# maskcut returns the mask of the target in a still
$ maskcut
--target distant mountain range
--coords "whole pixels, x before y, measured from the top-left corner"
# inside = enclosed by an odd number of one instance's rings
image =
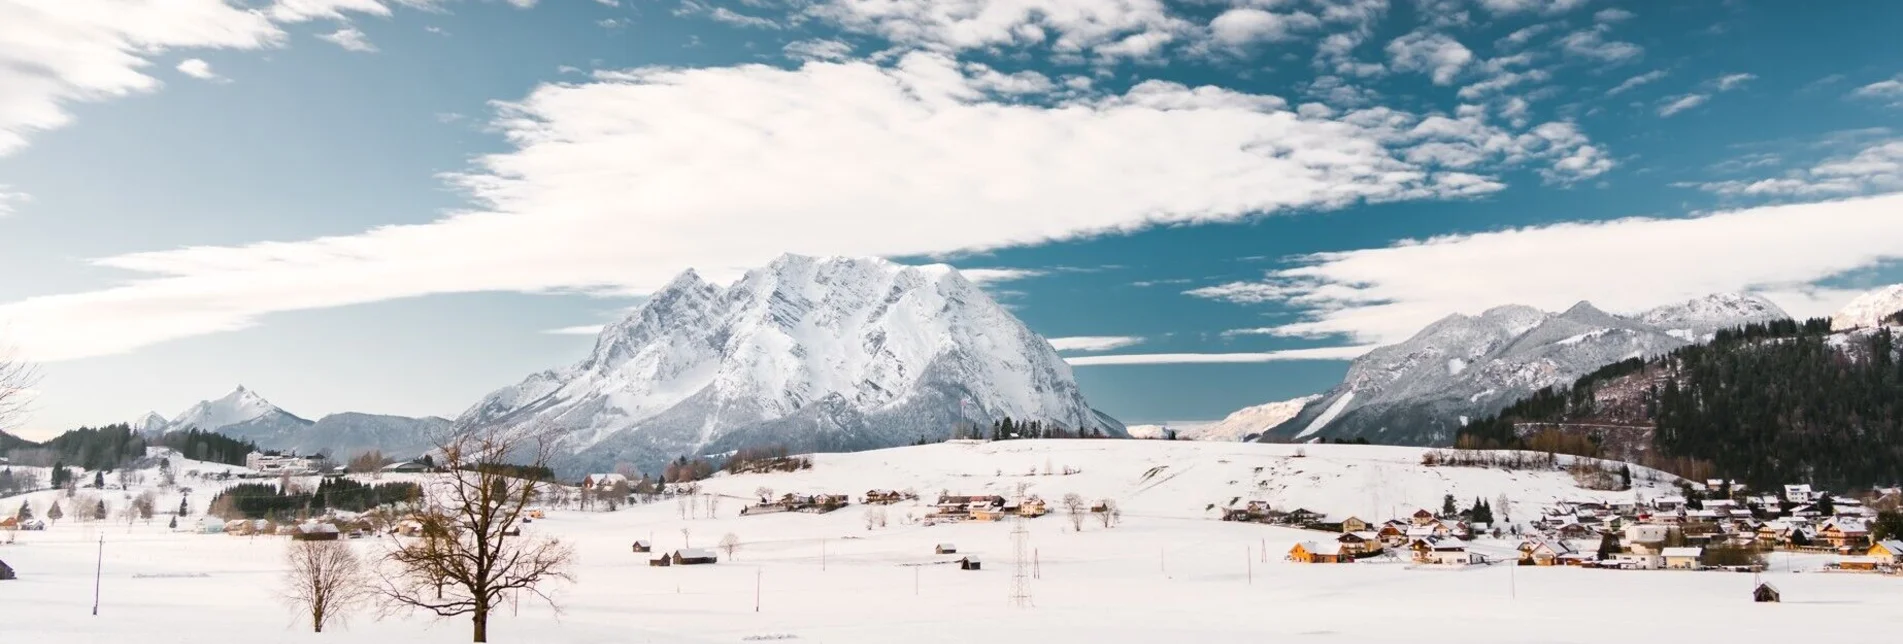
[[[147,434],[159,434],[196,428],[250,441],[265,449],[292,451],[303,454],[326,453],[339,460],[373,449],[392,457],[418,456],[431,447],[433,439],[449,429],[451,421],[437,417],[416,418],[348,412],[329,415],[314,422],[284,411],[249,389],[240,386],[224,397],[197,403],[170,421],[156,413],[149,413],[130,423],[133,428]]]
[[[1720,294],[1650,310],[1635,316],[1613,315],[1582,302],[1563,312],[1551,313],[1524,306],[1502,306],[1475,316],[1455,314],[1433,323],[1405,342],[1376,349],[1353,361],[1345,380],[1260,437],[1265,441],[1301,441],[1364,438],[1376,443],[1410,445],[1442,445],[1451,443],[1458,429],[1469,420],[1494,413],[1533,392],[1574,381],[1600,367],[1623,359],[1658,355],[1692,343],[1707,341],[1717,329],[1789,317],[1777,305],[1757,296],[1739,294]]]
[[[788,254],[726,286],[708,283],[692,270],[682,273],[622,320],[604,328],[589,356],[577,364],[541,372],[489,395],[457,419],[465,426],[536,426],[552,428],[562,436],[558,472],[604,471],[624,463],[652,472],[674,457],[726,453],[748,445],[779,444],[795,451],[848,451],[892,446],[945,437],[960,421],[985,425],[1005,417],[1113,436],[1125,436],[1123,425],[1089,407],[1066,364],[1053,347],[949,265],[906,266],[875,258],[817,258]]]

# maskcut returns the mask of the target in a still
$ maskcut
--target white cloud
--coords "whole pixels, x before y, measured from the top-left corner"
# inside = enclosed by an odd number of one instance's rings
[[[1130,336],[1080,336],[1074,337],[1053,338],[1049,339],[1050,344],[1059,351],[1107,351],[1135,345],[1141,343],[1145,338]]]
[[[1622,63],[1639,58],[1643,53],[1643,48],[1633,43],[1606,39],[1605,35],[1610,31],[1609,25],[1601,24],[1592,28],[1573,32],[1561,38],[1559,42],[1562,49],[1567,54],[1606,63]]]
[[[1757,78],[1757,75],[1746,73],[1724,74],[1714,81],[1718,91],[1723,92],[1732,90],[1741,87],[1746,83]]]
[[[605,6],[614,7],[620,6],[618,0],[595,0],[596,2]]]
[[[1662,79],[1669,74],[1665,69],[1652,71],[1629,78],[1608,91],[1608,96],[1614,96],[1636,88]]]
[[[277,0],[264,11],[273,21],[291,23],[319,20],[347,20],[346,12],[358,13],[379,16],[390,16],[390,8],[381,0]]]
[[[1260,42],[1283,42],[1299,37],[1302,33],[1320,27],[1321,21],[1312,15],[1302,12],[1276,13],[1253,7],[1241,7],[1228,10],[1211,21],[1209,25],[1210,35],[1216,43],[1231,47],[1241,47]]]
[[[1903,194],[1851,200],[1754,208],[1679,219],[1636,218],[1599,222],[1567,223],[1399,242],[1391,246],[1311,255],[1306,265],[1271,273],[1266,282],[1282,295],[1274,301],[1306,311],[1304,320],[1274,328],[1275,334],[1292,337],[1344,336],[1358,342],[1387,344],[1404,340],[1431,322],[1454,312],[1473,314],[1509,302],[1558,311],[1584,299],[1613,312],[1630,312],[1719,292],[1761,292],[1799,318],[1827,314],[1855,294],[1817,286],[1821,281],[1903,258]]]
[[[25,193],[11,191],[11,186],[4,184],[0,184],[0,218],[15,212],[16,205],[30,201],[32,197]]]
[[[1598,11],[1593,15],[1596,22],[1606,23],[1621,22],[1636,17],[1633,12],[1617,8],[1609,8]]]
[[[1744,181],[1739,180],[1678,185],[1697,188],[1717,194],[1736,197],[1835,197],[1898,190],[1903,190],[1903,138],[1874,142],[1853,155],[1830,158],[1810,168],[1793,171],[1781,177]],[[1748,163],[1742,167],[1753,167]]]
[[[1157,48],[1192,30],[1191,24],[1171,14],[1163,0],[817,0],[806,12],[850,31],[879,35],[902,46],[944,51],[959,51],[1009,45],[1047,44],[1058,54],[1096,53],[1110,58],[1151,55]]]
[[[1699,106],[1705,103],[1710,99],[1710,95],[1700,94],[1688,94],[1666,99],[1657,110],[1658,115],[1662,117],[1670,117],[1679,113]]]
[[[1896,98],[1903,97],[1903,76],[1872,83],[1860,87],[1852,92],[1853,97],[1866,98]]]
[[[1537,11],[1548,14],[1556,14],[1571,11],[1587,4],[1590,0],[1479,0],[1479,5],[1496,14],[1508,14]]]
[[[833,39],[811,39],[791,42],[783,47],[783,52],[788,58],[804,61],[834,61],[843,60],[851,56],[854,49],[852,45],[844,41]]]
[[[1510,49],[1524,46],[1537,36],[1556,28],[1555,24],[1547,23],[1533,25],[1519,29],[1496,41],[1496,47],[1503,49]]]
[[[94,264],[135,272],[135,278],[103,290],[33,298],[0,306],[0,321],[19,334],[21,347],[43,361],[122,352],[165,340],[241,328],[268,314],[443,293],[576,291],[621,294],[648,292],[690,265],[717,280],[788,251],[816,254],[911,256],[1027,244],[1162,225],[1235,220],[1259,214],[1337,208],[1358,203],[1457,198],[1501,189],[1492,171],[1549,164],[1541,173],[1585,176],[1600,170],[1576,160],[1599,153],[1570,123],[1548,123],[1519,134],[1479,120],[1374,108],[1303,117],[1275,97],[1146,81],[1119,95],[1087,95],[1050,103],[993,99],[970,69],[947,57],[913,52],[888,67],[865,62],[693,69],[654,68],[597,73],[591,81],[545,84],[519,102],[501,104],[493,125],[514,148],[478,157],[449,181],[471,193],[471,207],[436,221],[308,240],[166,250],[102,258]]]
[[[541,333],[553,335],[577,335],[592,336],[599,335],[605,325],[597,324],[593,325],[584,325],[558,328],[545,330]]]
[[[0,57],[0,122],[0,156],[13,153],[26,145],[29,134],[66,126],[73,119],[65,106],[77,102],[95,102],[156,90],[161,82],[144,72],[157,54],[180,49],[257,49],[277,45],[285,35],[263,15],[211,0],[149,0],[138,2],[98,0],[62,0],[36,3],[0,2]]]
[[[1376,347],[1372,345],[1356,346],[1328,347],[1245,353],[1190,353],[1103,355],[1066,357],[1064,361],[1073,366],[1092,366],[1160,364],[1257,363],[1287,361],[1324,361],[1353,360]]]
[[[1005,268],[976,268],[974,269],[960,269],[959,273],[973,283],[983,285],[1009,281],[1013,281],[1045,275],[1045,271],[1029,269]]]
[[[743,27],[775,30],[781,29],[781,25],[773,20],[766,18],[738,13],[724,7],[717,7],[710,13],[710,17],[716,21]]]
[[[332,43],[348,51],[367,53],[376,52],[377,48],[369,41],[363,32],[353,27],[345,27],[331,33],[319,35],[318,38]]]
[[[210,65],[202,59],[192,58],[181,61],[176,67],[177,71],[191,77],[203,80],[218,80],[222,78],[211,70]]]
[[[1448,85],[1474,58],[1472,52],[1451,37],[1442,34],[1414,31],[1390,42],[1386,48],[1391,60],[1391,68],[1397,71],[1421,71],[1429,74],[1436,85]]]

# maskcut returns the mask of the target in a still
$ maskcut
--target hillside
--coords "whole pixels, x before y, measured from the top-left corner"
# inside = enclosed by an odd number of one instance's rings
[[[1520,398],[1551,386],[1568,384],[1602,366],[1629,358],[1653,356],[1709,339],[1718,329],[1788,317],[1775,304],[1751,294],[1717,294],[1628,316],[1609,313],[1583,301],[1558,314],[1523,306],[1499,306],[1475,316],[1456,314],[1435,322],[1404,342],[1378,348],[1355,360],[1343,382],[1308,404],[1297,415],[1261,435],[1263,442],[1364,438],[1375,443],[1406,445],[1448,445],[1468,420],[1491,415]]]
[[[1903,361],[1899,361],[1893,328],[1879,327],[1832,332],[1830,320],[1819,319],[1800,324],[1788,321],[1722,332],[1711,344],[1688,346],[1651,360],[1629,360],[1608,367],[1571,385],[1542,391],[1462,429],[1459,443],[1469,447],[1524,447],[1621,457],[1669,469],[1694,478],[1722,476],[1763,487],[1807,481],[1842,490],[1903,482]]]

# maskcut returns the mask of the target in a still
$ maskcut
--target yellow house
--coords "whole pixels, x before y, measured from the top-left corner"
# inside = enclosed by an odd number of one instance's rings
[[[1881,541],[1875,544],[1866,552],[1866,556],[1873,558],[1882,563],[1893,564],[1903,563],[1903,541],[1890,539]]]
[[[1288,560],[1299,563],[1346,563],[1354,561],[1352,557],[1344,554],[1340,543],[1318,543],[1312,542],[1299,542],[1293,546],[1288,556]]]
[[[1005,518],[1006,513],[1002,508],[991,506],[985,506],[979,507],[975,506],[970,509],[969,514],[971,520],[983,522],[999,521]]]

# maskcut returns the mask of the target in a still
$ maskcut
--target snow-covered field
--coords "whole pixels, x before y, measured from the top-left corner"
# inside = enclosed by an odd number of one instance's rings
[[[842,492],[857,497],[869,488],[914,488],[922,495],[1011,491],[1020,482],[1053,501],[1067,492],[1117,500],[1125,515],[1114,529],[1088,522],[1080,534],[1060,515],[1027,521],[1032,608],[1013,607],[1012,524],[919,524],[899,521],[926,508],[906,503],[887,507],[888,526],[869,530],[863,505],[831,513],[737,516],[743,499],[725,499],[716,518],[684,518],[674,501],[604,512],[555,511],[528,527],[577,546],[576,582],[556,588],[563,614],[527,600],[492,620],[490,641],[575,643],[788,641],[841,643],[944,642],[1596,642],[1781,641],[1827,634],[1866,638],[1903,627],[1903,582],[1888,577],[1810,572],[1824,560],[1777,556],[1765,577],[1784,590],[1784,604],[1752,604],[1752,574],[1513,567],[1430,569],[1380,560],[1349,565],[1299,565],[1281,561],[1291,544],[1327,534],[1214,520],[1205,506],[1239,496],[1341,515],[1386,518],[1390,506],[1438,505],[1441,494],[1513,498],[1516,515],[1555,499],[1612,494],[1577,490],[1565,474],[1419,467],[1419,449],[1356,446],[1297,446],[1149,441],[1021,441],[989,444],[953,444],[820,456],[812,471],[714,478],[705,489],[747,498],[763,486],[780,493]],[[322,635],[311,635],[275,597],[284,539],[171,533],[159,518],[151,526],[65,521],[0,550],[22,578],[0,583],[0,632],[8,642],[398,641],[467,642],[468,623],[413,616],[376,620],[365,614]],[[633,539],[652,539],[658,549],[713,546],[730,532],[743,544],[717,565],[655,568],[628,549]],[[931,548],[947,541],[984,559],[982,571],[960,571]],[[105,547],[99,616],[91,616],[94,566],[102,536]],[[368,538],[347,543],[371,555],[384,544]],[[1513,543],[1481,540],[1475,550],[1510,551]]]

